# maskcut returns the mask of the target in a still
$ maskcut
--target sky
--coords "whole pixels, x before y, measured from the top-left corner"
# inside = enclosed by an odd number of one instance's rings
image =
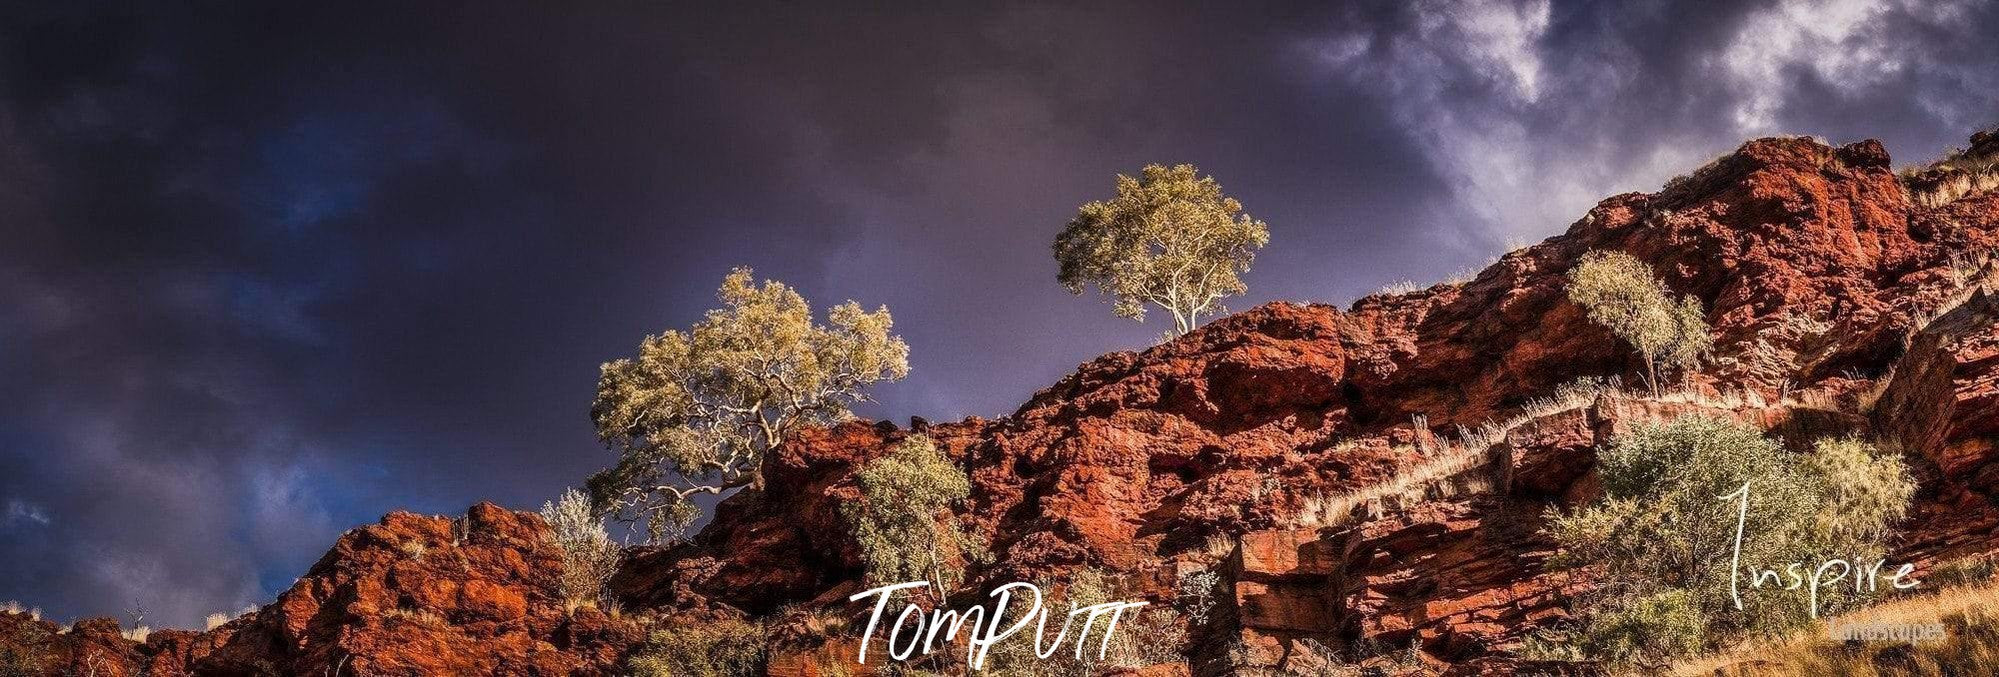
[[[999,416],[1095,355],[1150,345],[1170,323],[1121,320],[1095,296],[1072,297],[1057,286],[1050,242],[1080,203],[1110,196],[1114,177],[1150,163],[1196,163],[1271,228],[1236,310],[1277,299],[1343,304],[1395,281],[1433,282],[1560,231],[1605,195],[1655,189],[1755,136],[1807,133],[1838,143],[1877,137],[1903,165],[1935,159],[1999,117],[1999,4],[1976,2],[1469,2],[1004,5],[838,9],[830,3],[382,3],[6,3],[0,6],[0,594],[63,620],[146,609],[149,626],[198,627],[203,616],[265,602],[308,568],[343,531],[396,509],[456,514],[480,499],[530,509],[615,459],[596,439],[587,414],[599,363],[633,353],[643,336],[696,322],[731,267],[792,284],[822,308],[849,299],[889,307],[912,352],[910,377],[878,388],[862,415],[877,418]]]

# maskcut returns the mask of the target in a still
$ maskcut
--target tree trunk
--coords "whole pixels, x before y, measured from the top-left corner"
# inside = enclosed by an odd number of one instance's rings
[[[1184,335],[1192,331],[1196,325],[1196,311],[1190,308],[1172,308],[1171,311],[1174,317],[1176,325],[1176,335]]]

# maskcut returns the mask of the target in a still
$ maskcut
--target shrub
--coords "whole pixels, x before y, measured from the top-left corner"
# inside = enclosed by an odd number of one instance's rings
[[[1707,623],[1699,606],[1685,590],[1668,590],[1631,599],[1602,609],[1591,617],[1576,645],[1583,655],[1637,665],[1662,665],[1680,657],[1691,655],[1701,649]]]
[[[1206,624],[1213,609],[1220,584],[1220,576],[1212,570],[1204,569],[1179,578],[1177,585],[1175,604],[1178,609],[1184,613],[1191,626],[1201,626]]]
[[[1551,529],[1562,550],[1550,563],[1557,568],[1595,567],[1607,579],[1597,592],[1578,600],[1583,621],[1578,642],[1596,658],[1621,663],[1653,664],[1732,637],[1781,632],[1809,620],[1812,604],[1803,592],[1765,588],[1752,593],[1743,574],[1742,609],[1734,609],[1729,582],[1738,529],[1735,500],[1721,500],[1750,482],[1749,503],[1740,541],[1742,565],[1761,569],[1834,558],[1867,562],[1880,555],[1888,526],[1904,514],[1915,486],[1901,460],[1854,439],[1820,440],[1808,454],[1790,453],[1752,427],[1703,417],[1684,417],[1668,423],[1643,426],[1619,438],[1600,456],[1599,469],[1605,496],[1596,504],[1552,518]],[[1819,609],[1832,610],[1854,606],[1863,596],[1846,585],[1820,591]]]
[[[1006,677],[1048,675],[1093,675],[1108,669],[1128,670],[1156,664],[1184,661],[1185,635],[1179,612],[1154,604],[1124,611],[1113,633],[1108,626],[1108,615],[1090,626],[1088,636],[1081,636],[1084,617],[1063,618],[1069,609],[1117,601],[1137,601],[1137,595],[1108,572],[1091,566],[1075,570],[1064,586],[1045,579],[1035,584],[1048,595],[1043,608],[1048,611],[1045,642],[1053,642],[1061,632],[1061,645],[1045,658],[1037,657],[1033,626],[993,646],[982,673]],[[1027,610],[1027,601],[1017,598],[1010,600],[1004,617],[1016,618]],[[1079,660],[1076,647],[1079,641],[1085,643]]]
[[[608,536],[587,495],[575,489],[566,489],[557,501],[544,504],[541,514],[551,527],[551,537],[563,552],[563,566],[558,588],[570,607],[604,605],[607,596],[606,584],[616,572],[621,550]]]
[[[679,626],[651,633],[646,643],[631,661],[635,674],[645,677],[733,677],[757,674],[764,658],[761,628],[738,620],[726,622]]]
[[[765,632],[762,627],[738,620],[719,621],[675,626],[651,632],[645,644],[627,661],[634,677],[746,677],[763,674]]]
[[[950,591],[962,576],[962,563],[977,559],[983,547],[963,529],[948,509],[953,502],[969,497],[970,486],[967,476],[925,436],[914,436],[902,442],[890,455],[868,462],[856,476],[861,498],[841,507],[862,549],[867,578],[881,585],[927,579]]]
[[[1691,368],[1712,348],[1712,342],[1699,301],[1690,296],[1675,298],[1655,277],[1650,267],[1633,256],[1620,252],[1593,251],[1586,254],[1569,274],[1568,295],[1571,300],[1584,308],[1591,320],[1603,325],[1638,350],[1645,365],[1648,384],[1655,393],[1659,390],[1659,372],[1661,368]]]
[[[44,673],[41,663],[28,654],[18,652],[10,647],[0,648],[0,677],[35,677]]]

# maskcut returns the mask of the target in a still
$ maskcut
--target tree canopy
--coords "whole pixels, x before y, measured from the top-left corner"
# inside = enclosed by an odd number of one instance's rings
[[[1648,385],[1657,392],[1660,367],[1677,368],[1693,367],[1712,347],[1712,338],[1699,301],[1690,295],[1675,299],[1644,262],[1624,252],[1591,251],[1585,254],[1569,275],[1568,294],[1570,299],[1585,309],[1590,319],[1606,327],[1636,348],[1644,361]]]
[[[628,523],[648,523],[654,541],[683,529],[699,514],[688,498],[701,493],[719,494],[732,488],[762,486],[761,464],[768,453],[800,426],[836,423],[851,416],[850,404],[869,400],[865,389],[876,382],[898,380],[908,374],[908,346],[892,332],[892,319],[885,306],[869,313],[851,301],[831,309],[825,325],[815,324],[809,303],[787,285],[768,280],[757,286],[749,268],[738,268],[725,278],[718,294],[723,305],[687,331],[672,331],[645,337],[636,356],[603,364],[591,416],[603,442],[621,455],[617,465],[594,475],[587,481],[596,508]]]
[[[1242,213],[1242,204],[1225,194],[1213,177],[1200,177],[1194,165],[1182,164],[1170,168],[1156,164],[1144,167],[1139,177],[1118,175],[1115,198],[1084,204],[1055,241],[1054,254],[1060,265],[1058,280],[1070,293],[1079,294],[1090,284],[1113,302],[1115,314],[1142,322],[1149,304],[1172,313],[1177,334],[1190,331],[1203,316],[1221,311],[1220,300],[1247,291],[1239,275],[1249,269],[1256,251],[1268,243],[1267,224]]]

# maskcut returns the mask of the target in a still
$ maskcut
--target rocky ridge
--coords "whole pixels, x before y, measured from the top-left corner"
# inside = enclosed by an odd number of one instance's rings
[[[1288,674],[1367,652],[1394,653],[1393,670],[1507,673],[1523,667],[1510,653],[1535,629],[1564,619],[1563,599],[1591,582],[1542,569],[1553,547],[1538,530],[1546,508],[1592,497],[1594,449],[1632,425],[1694,412],[1752,422],[1790,440],[1849,431],[1893,442],[1909,455],[1922,483],[1915,512],[1895,540],[1896,558],[1923,566],[1999,552],[1998,347],[1989,253],[1999,246],[1999,193],[1936,191],[1976,168],[1965,161],[1898,176],[1879,142],[1832,146],[1805,138],[1758,139],[1658,192],[1608,197],[1561,235],[1502,257],[1470,280],[1360,299],[1351,308],[1275,303],[1230,316],[1148,351],[1112,353],[1087,363],[1004,418],[906,425],[860,422],[804,431],[766,462],[769,493],[741,493],[718,506],[715,523],[689,544],[632,553],[614,584],[628,615],[564,609],[553,589],[559,558],[537,517],[481,504],[459,520],[397,513],[350,533],[274,604],[207,633],[163,632],[132,643],[109,621],[82,621],[65,633],[48,623],[0,613],[0,649],[29,657],[39,674],[330,674],[615,674],[651,617],[667,624],[771,616],[789,640],[772,661],[773,674],[813,674],[848,639],[805,628],[812,613],[841,613],[860,583],[860,554],[837,507],[857,495],[852,473],[911,434],[926,434],[969,472],[974,490],[956,512],[991,544],[992,562],[971,568],[974,590],[1007,581],[1058,579],[1088,566],[1167,607],[1191,575],[1212,572],[1221,605],[1187,635],[1187,662],[1147,670],[1204,674]],[[1562,277],[1585,251],[1629,251],[1707,307],[1716,347],[1704,370],[1662,397],[1587,380],[1638,373],[1636,356],[1565,300]],[[1982,133],[1967,157],[1999,142]]]
[[[1832,147],[1807,138],[1758,139],[1658,192],[1608,197],[1562,235],[1503,257],[1469,281],[1365,298],[1348,308],[1274,303],[1220,320],[1162,347],[1101,356],[1002,419],[898,426],[854,424],[802,436],[772,467],[807,490],[724,504],[718,524],[697,543],[644,555],[619,581],[625,594],[643,606],[761,614],[790,603],[832,605],[857,586],[858,553],[840,534],[836,505],[854,495],[845,477],[906,434],[930,434],[972,473],[974,499],[961,512],[991,538],[996,562],[975,572],[982,583],[1037,579],[1087,566],[1121,573],[1158,599],[1170,598],[1182,573],[1218,570],[1233,604],[1224,620],[1195,630],[1194,671],[1291,670],[1363,646],[1410,646],[1431,667],[1501,663],[1529,630],[1562,617],[1561,600],[1579,584],[1542,572],[1551,547],[1537,532],[1544,509],[1589,498],[1594,449],[1633,424],[1695,412],[1750,421],[1793,439],[1844,432],[1891,438],[1913,457],[1924,482],[1917,513],[1900,537],[1898,557],[1923,564],[1995,551],[1992,432],[1999,343],[1981,295],[1999,228],[1999,198],[1989,192],[1925,207],[1876,141]],[[1637,373],[1636,357],[1564,298],[1564,274],[1585,251],[1630,251],[1706,307],[1717,343],[1710,364],[1665,398],[1589,389],[1547,401],[1577,379]],[[1367,498],[1333,520],[1300,518],[1325,496]]]

